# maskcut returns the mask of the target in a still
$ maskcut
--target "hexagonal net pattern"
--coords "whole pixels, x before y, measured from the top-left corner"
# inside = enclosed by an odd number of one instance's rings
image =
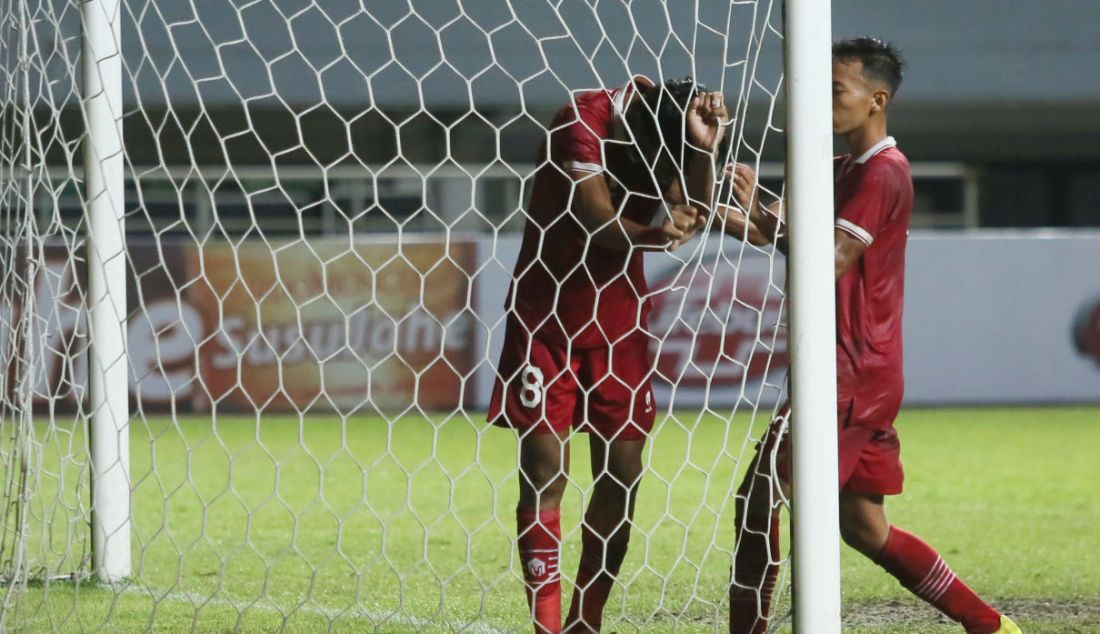
[[[724,94],[731,118],[713,170],[716,202],[737,208],[722,168],[732,160],[760,168],[765,146],[781,142],[782,18],[777,0],[484,0],[127,0],[103,17],[121,34],[113,52],[92,60],[82,48],[87,16],[70,0],[11,0],[0,7],[0,459],[4,467],[0,575],[4,581],[0,628],[34,631],[147,631],[518,631],[532,627],[516,521],[523,438],[486,422],[494,385],[510,378],[498,363],[516,306],[506,300],[522,242],[544,235],[530,215],[538,175],[553,162],[538,150],[555,131],[554,113],[590,90],[612,91],[640,73],[658,82],[687,75]],[[644,435],[636,509],[618,521],[631,532],[630,545],[603,609],[603,627],[648,631],[725,629],[738,534],[767,537],[738,516],[738,484],[785,395],[784,263],[772,246],[758,247],[710,222],[684,247],[645,254],[647,367],[656,422]],[[121,61],[123,141],[125,297],[92,293],[91,171],[114,156],[91,142],[93,72]],[[583,511],[605,481],[619,483],[609,446],[565,425],[558,457],[581,456],[584,467],[561,471],[560,581],[567,608],[591,522]],[[96,491],[91,435],[95,373],[126,366],[130,409],[121,432],[128,437],[128,491]],[[129,502],[130,572],[108,582],[96,573],[93,500],[110,495]],[[94,349],[88,314],[104,300],[125,307],[123,350]],[[752,604],[761,617],[788,610],[787,554],[770,542],[764,552],[777,598]],[[571,365],[576,423],[588,421],[598,390]],[[763,169],[763,198],[781,199],[780,175]],[[772,469],[760,469],[770,506],[782,506]],[[590,242],[576,257],[576,275],[590,276]],[[619,566],[597,560],[597,580]],[[538,255],[568,246],[539,242]],[[536,401],[550,398],[540,380]]]

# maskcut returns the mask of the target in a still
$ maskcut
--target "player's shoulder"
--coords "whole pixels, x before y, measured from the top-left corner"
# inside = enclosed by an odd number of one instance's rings
[[[579,121],[586,123],[598,123],[611,119],[614,110],[613,93],[605,89],[578,91],[573,93],[570,100],[560,109],[556,118],[560,121],[565,122]]]
[[[591,109],[610,112],[613,107],[614,90],[602,89],[575,92],[573,101],[578,108],[589,108]]]
[[[877,170],[901,171],[907,173],[911,171],[910,165],[908,159],[902,150],[896,144],[883,149],[870,158],[867,162],[869,168],[873,166]]]
[[[884,149],[868,159],[864,167],[864,177],[874,181],[887,181],[899,183],[910,182],[912,178],[911,169],[908,159],[902,151],[895,146],[891,146]]]
[[[617,87],[575,91],[568,102],[561,108],[558,114],[558,119],[577,120],[587,123],[598,123],[608,121],[618,114],[622,114],[625,110],[626,104],[635,91],[644,89],[654,86],[653,81],[643,75],[635,75],[625,84]]]

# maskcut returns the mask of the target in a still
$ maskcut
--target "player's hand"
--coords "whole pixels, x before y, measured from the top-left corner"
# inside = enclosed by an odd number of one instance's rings
[[[722,93],[718,92],[701,92],[692,99],[686,112],[689,141],[695,146],[708,152],[714,152],[725,135],[729,117]]]
[[[700,214],[695,207],[685,204],[676,204],[669,209],[669,217],[665,219],[662,228],[664,235],[669,241],[668,250],[674,250],[684,243],[690,240],[701,227],[705,225],[706,219],[705,214]]]
[[[756,210],[759,203],[759,190],[757,186],[757,176],[751,167],[745,164],[739,164],[728,163],[726,170],[726,177],[732,181],[734,195],[740,206],[751,215]]]

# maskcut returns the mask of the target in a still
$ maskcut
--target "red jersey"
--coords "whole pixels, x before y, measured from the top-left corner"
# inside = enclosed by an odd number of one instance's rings
[[[893,138],[887,138],[856,159],[849,156],[838,157],[834,162],[836,227],[864,242],[868,247],[850,270],[836,282],[838,393],[841,416],[848,410],[851,424],[877,429],[891,428],[900,408],[904,387],[902,352],[902,323],[906,245],[913,198],[911,173],[907,159],[897,148]]]
[[[613,137],[615,119],[621,118],[635,84],[650,85],[649,80],[639,76],[622,88],[577,93],[573,101],[559,110],[549,127],[549,142],[540,147],[532,195],[513,282],[506,305],[534,336],[583,349],[608,345],[633,331],[646,328],[650,306],[641,250],[614,251],[589,243],[589,233],[570,208],[575,188],[569,170],[589,172],[606,179],[614,202],[622,217],[649,225],[662,198],[649,169],[633,161],[631,143]]]

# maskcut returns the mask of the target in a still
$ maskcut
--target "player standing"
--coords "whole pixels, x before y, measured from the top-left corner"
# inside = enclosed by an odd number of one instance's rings
[[[642,257],[645,249],[665,248],[688,239],[704,222],[713,191],[715,149],[723,135],[727,112],[720,93],[708,93],[688,78],[656,86],[641,76],[621,88],[580,93],[554,117],[547,143],[541,149],[527,221],[507,305],[508,322],[489,414],[492,423],[518,430],[520,497],[517,509],[517,544],[536,632],[555,633],[562,629],[559,572],[561,498],[566,485],[570,459],[568,438],[571,430],[590,432],[593,492],[584,516],[581,559],[565,631],[599,632],[605,602],[626,553],[645,440],[654,422],[647,315],[650,309]],[[671,208],[662,225],[650,226],[663,202]]]
[[[940,555],[923,540],[887,522],[883,496],[901,494],[903,479],[899,440],[893,426],[903,395],[902,322],[905,251],[913,197],[910,165],[887,132],[887,110],[901,82],[903,65],[897,49],[871,37],[837,42],[833,48],[833,129],[846,140],[850,153],[834,160],[835,210],[836,339],[838,367],[838,432],[841,535],[845,542],[895,576],[903,586],[956,621],[972,634],[1019,634],[1018,627],[979,598],[949,567]],[[731,589],[730,633],[761,634],[767,630],[770,604],[778,570],[778,497],[774,473],[785,491],[790,486],[786,412],[772,423],[737,494],[737,546]],[[748,200],[749,219],[763,236],[778,236],[777,245],[785,251],[785,236],[776,208],[763,210],[756,199],[755,176],[747,166],[738,165],[733,182],[740,201]]]

